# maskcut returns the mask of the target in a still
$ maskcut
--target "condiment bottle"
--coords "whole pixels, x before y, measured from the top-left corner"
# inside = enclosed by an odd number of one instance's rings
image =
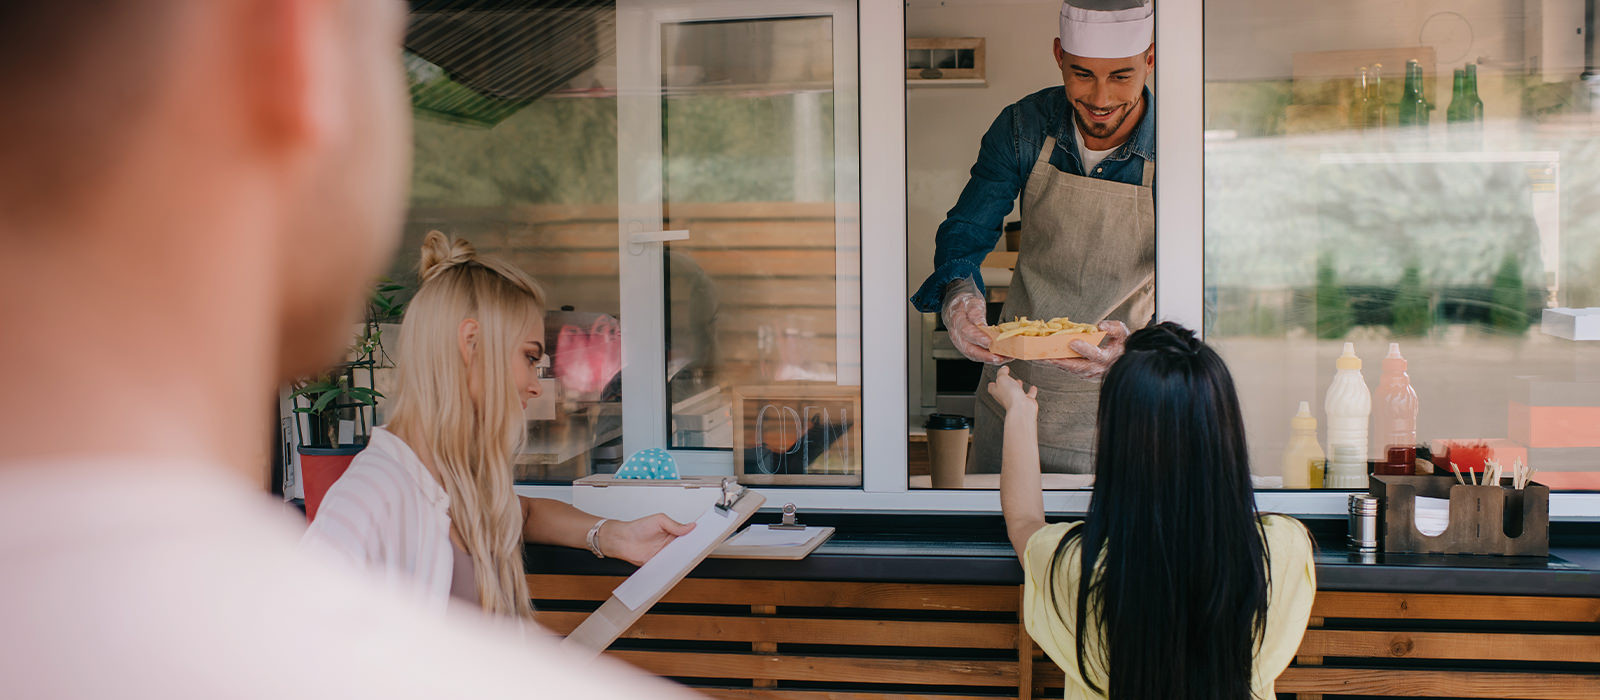
[[[1375,409],[1375,424],[1380,451],[1377,473],[1396,475],[1413,475],[1415,471],[1417,430],[1416,425],[1419,408],[1419,400],[1407,373],[1407,361],[1402,357],[1397,343],[1391,343],[1387,354],[1382,363],[1382,371],[1378,383],[1378,394]]]
[[[1291,436],[1283,457],[1283,487],[1293,489],[1322,488],[1324,480],[1323,473],[1325,454],[1317,439],[1317,422],[1309,408],[1309,402],[1301,401],[1297,414],[1291,418]]]
[[[1346,342],[1340,357],[1336,361],[1336,374],[1328,390],[1325,402],[1328,435],[1327,439],[1328,459],[1324,485],[1329,488],[1348,489],[1367,489],[1367,473],[1368,427],[1371,409],[1371,397],[1361,373],[1362,361],[1355,355],[1353,344]]]

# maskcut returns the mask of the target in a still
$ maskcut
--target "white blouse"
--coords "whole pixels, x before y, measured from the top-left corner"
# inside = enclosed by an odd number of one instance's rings
[[[449,601],[455,560],[449,534],[448,495],[410,447],[387,429],[376,427],[367,446],[328,491],[302,541],[305,547],[327,549],[379,573],[397,590],[413,592],[429,607],[444,611]]]

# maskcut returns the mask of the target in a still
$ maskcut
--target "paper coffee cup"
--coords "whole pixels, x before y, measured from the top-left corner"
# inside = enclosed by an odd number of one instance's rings
[[[939,489],[963,488],[971,424],[971,420],[965,416],[935,413],[929,416],[925,425],[932,470],[932,487]]]

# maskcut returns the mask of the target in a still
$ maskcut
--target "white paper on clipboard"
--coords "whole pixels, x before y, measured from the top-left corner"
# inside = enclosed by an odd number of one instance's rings
[[[612,591],[612,595],[631,610],[636,610],[675,582],[676,575],[694,563],[697,558],[716,544],[730,527],[728,522],[734,515],[712,506],[695,521],[696,527],[689,533],[673,540]]]
[[[800,545],[805,544],[818,535],[822,528],[809,526],[801,530],[792,530],[774,529],[766,525],[755,525],[747,528],[742,532],[730,538],[726,544],[730,546],[759,546],[776,547]]]

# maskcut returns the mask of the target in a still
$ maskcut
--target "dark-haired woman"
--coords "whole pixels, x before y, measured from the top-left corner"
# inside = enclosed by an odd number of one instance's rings
[[[1030,634],[1067,675],[1065,699],[1106,698],[1113,700],[1271,700],[1275,679],[1293,657],[1306,627],[1315,590],[1311,540],[1300,522],[1285,516],[1256,513],[1243,428],[1233,381],[1220,356],[1179,325],[1163,323],[1133,333],[1103,382],[1098,408],[1096,480],[1087,516],[1082,522],[1045,524],[1041,491],[1034,394],[1003,369],[988,389],[1005,409],[1001,498],[1008,534],[1025,571],[1025,623]]]

